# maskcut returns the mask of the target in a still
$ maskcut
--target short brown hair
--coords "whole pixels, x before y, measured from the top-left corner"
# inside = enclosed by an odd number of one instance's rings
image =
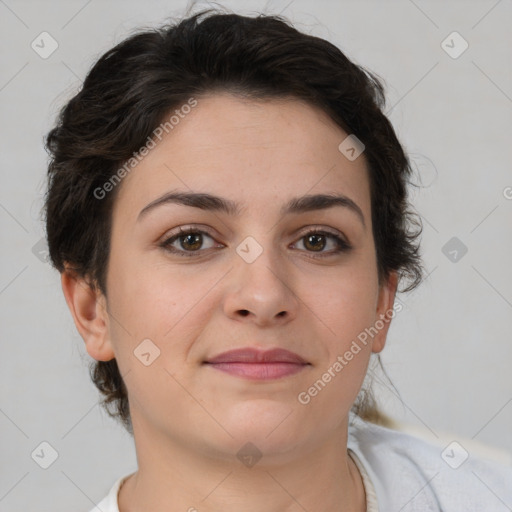
[[[208,9],[174,23],[136,33],[105,53],[89,71],[81,89],[61,110],[55,126],[46,136],[46,147],[51,156],[48,168],[48,187],[45,204],[46,230],[51,262],[62,273],[68,264],[79,276],[87,278],[93,291],[97,286],[107,298],[106,280],[113,206],[119,186],[99,201],[92,192],[106,182],[144,143],[148,137],[170,112],[191,98],[215,91],[225,91],[250,99],[295,98],[303,100],[323,110],[341,127],[364,143],[370,178],[372,220],[379,279],[386,279],[393,270],[410,284],[401,291],[410,291],[421,282],[423,274],[418,239],[422,229],[421,220],[410,208],[407,198],[407,186],[412,172],[409,161],[390,122],[383,112],[385,101],[383,84],[375,75],[352,62],[337,47],[323,39],[299,32],[284,17],[268,15],[250,17]],[[95,361],[90,368],[91,378],[104,397],[102,404],[108,414],[120,420],[133,435],[127,393],[115,359],[108,361]],[[376,409],[370,395],[353,408],[359,415],[375,421]]]

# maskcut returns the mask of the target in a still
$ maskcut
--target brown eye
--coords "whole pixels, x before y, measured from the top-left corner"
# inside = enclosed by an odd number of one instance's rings
[[[318,255],[311,255],[315,258],[320,258],[334,256],[340,253],[349,251],[353,248],[349,243],[336,234],[316,229],[315,230],[311,230],[303,235],[300,240],[304,246],[306,251],[312,253],[318,253]],[[332,250],[323,250],[330,245]]]
[[[305,247],[310,248],[314,251],[321,251],[325,246],[326,245],[325,236],[321,234],[312,234],[304,237],[304,238],[306,240]]]
[[[169,237],[159,245],[168,252],[182,256],[195,256],[195,253],[200,254],[214,246],[213,239],[209,234],[202,230],[195,228],[184,229],[180,228],[178,233]],[[205,247],[205,239],[209,239],[212,241],[209,246]]]
[[[178,237],[178,240],[180,240],[180,244],[183,249],[187,249],[195,251],[195,250],[199,249],[202,244],[202,235],[198,233],[192,233],[194,234],[189,234]]]

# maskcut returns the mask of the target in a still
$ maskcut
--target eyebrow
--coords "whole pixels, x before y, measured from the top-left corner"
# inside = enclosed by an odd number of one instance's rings
[[[177,204],[197,208],[204,210],[211,211],[222,212],[232,216],[240,215],[243,206],[240,203],[224,198],[206,193],[187,192],[171,191],[156,199],[144,207],[138,215],[137,222],[141,220],[148,212],[159,206],[166,204]],[[346,196],[341,194],[316,194],[293,198],[280,209],[280,215],[293,214],[297,214],[311,211],[324,210],[335,207],[344,207],[355,213],[359,218],[366,229],[365,219],[362,210],[353,200]]]

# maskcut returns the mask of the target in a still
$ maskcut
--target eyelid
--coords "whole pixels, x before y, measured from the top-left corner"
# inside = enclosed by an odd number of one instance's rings
[[[323,251],[299,251],[308,253],[312,258],[325,258],[349,251],[353,248],[351,244],[343,233],[335,229],[318,225],[310,225],[296,232],[294,236],[295,244],[310,234],[315,234],[326,235],[332,238],[337,247],[335,250],[325,252]],[[196,251],[187,251],[173,248],[172,245],[182,236],[192,233],[206,235],[212,239],[216,243],[225,246],[225,245],[216,241],[216,235],[211,234],[209,228],[203,225],[187,225],[178,227],[171,232],[164,235],[163,239],[158,245],[171,254],[176,254],[182,256],[199,256],[214,248],[200,249]]]
[[[342,232],[337,230],[333,228],[327,227],[320,225],[310,225],[298,231],[298,236],[304,236],[311,232],[320,232],[342,238],[348,244],[348,239]]]
[[[159,243],[160,246],[165,248],[168,247],[182,236],[192,233],[197,233],[208,236],[218,244],[221,244],[215,240],[217,236],[211,233],[208,227],[201,225],[187,225],[183,226],[179,226],[164,235]],[[193,254],[195,252],[199,253],[205,250],[199,250],[197,251],[175,251],[183,253],[186,252]]]
[[[206,234],[212,238],[214,238],[218,235],[213,234],[208,226],[199,224],[192,224],[188,225],[182,225],[175,228],[165,233],[161,238],[163,242],[167,241],[171,238],[181,235],[189,234],[189,232]]]
[[[341,232],[335,229],[312,225],[307,227],[296,236],[297,240],[294,244],[298,242],[310,234],[315,234],[326,235],[332,238],[337,247],[334,251],[326,251],[328,252],[321,251],[317,253],[314,251],[304,251],[314,258],[326,258],[330,256],[334,256],[351,251],[353,247],[346,236]]]

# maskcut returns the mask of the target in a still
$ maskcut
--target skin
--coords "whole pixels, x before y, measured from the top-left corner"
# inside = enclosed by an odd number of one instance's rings
[[[321,110],[297,100],[242,100],[223,92],[198,98],[198,104],[123,180],[115,203],[107,284],[108,301],[98,292],[92,293],[83,280],[69,272],[62,273],[62,285],[66,300],[90,356],[103,362],[116,358],[128,390],[139,470],[126,481],[119,494],[119,511],[217,511],[366,511],[364,489],[359,471],[347,453],[348,413],[361,388],[371,354],[383,350],[390,321],[306,406],[298,402],[298,394],[309,389],[363,331],[392,309],[397,285],[396,273],[379,285],[372,227],[369,181],[364,154],[351,162],[337,148],[348,135]],[[312,363],[297,374],[270,381],[251,381],[204,366],[201,362],[226,350],[250,346],[289,349]],[[159,205],[137,221],[140,210],[167,191],[176,190],[212,193],[241,203],[242,212],[236,216],[175,204]],[[366,226],[351,209],[339,207],[282,216],[278,210],[292,197],[321,193],[338,193],[348,196],[361,208]],[[159,245],[179,228],[192,225],[208,230],[199,251],[189,258],[168,252]],[[304,234],[309,226],[337,232],[353,246],[349,252],[334,253],[335,243],[330,237],[308,243]],[[248,235],[254,238],[264,250],[254,262],[248,264],[235,250]],[[144,339],[151,339],[161,354],[147,367],[133,353]],[[264,455],[252,468],[242,464],[235,454],[249,441]],[[173,243],[176,250],[193,252],[183,239]]]

